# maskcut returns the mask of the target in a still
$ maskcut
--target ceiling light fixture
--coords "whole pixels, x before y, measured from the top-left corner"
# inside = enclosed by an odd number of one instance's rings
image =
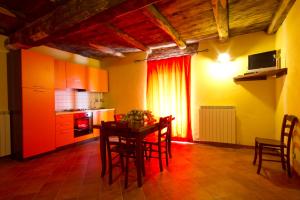
[[[227,53],[220,53],[218,56],[218,60],[217,58],[218,62],[222,63],[226,63],[230,61],[230,59],[231,59],[229,54]]]

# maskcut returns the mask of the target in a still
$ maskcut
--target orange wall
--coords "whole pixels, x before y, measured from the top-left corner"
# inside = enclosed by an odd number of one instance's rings
[[[300,2],[296,1],[283,24],[282,25],[276,35],[276,47],[281,49],[282,60],[281,65],[288,68],[288,75],[284,79],[276,80],[276,128],[278,136],[279,137],[280,128],[283,114],[287,113],[295,115],[300,119],[300,108],[299,104],[300,100],[300,65],[299,67],[300,59],[299,53],[300,51],[300,40],[299,36],[300,18],[299,19]],[[294,135],[292,149],[293,154],[292,157],[294,167],[300,174],[300,127],[299,122]]]

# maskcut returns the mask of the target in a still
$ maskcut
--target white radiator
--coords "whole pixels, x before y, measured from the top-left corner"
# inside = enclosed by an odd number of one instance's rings
[[[201,106],[199,112],[199,136],[200,141],[235,144],[237,143],[236,134],[236,122],[235,107],[231,106]]]
[[[8,155],[11,153],[10,136],[10,119],[8,111],[0,111],[0,157]]]

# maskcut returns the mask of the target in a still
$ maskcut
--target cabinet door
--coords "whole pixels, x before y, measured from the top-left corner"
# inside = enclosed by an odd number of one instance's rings
[[[89,67],[88,70],[88,90],[94,92],[100,92],[101,88],[100,86],[101,82],[100,84],[99,72],[99,68]]]
[[[84,66],[79,64],[69,63],[67,61],[66,66],[67,83],[67,87],[69,88],[78,89],[87,89],[86,77],[87,75],[87,67]]]
[[[98,75],[99,77],[99,92],[108,92],[108,72],[105,70],[99,69]]]
[[[66,114],[62,115],[57,115],[56,118],[56,147],[58,147],[74,143],[74,123],[73,114]]]
[[[29,50],[22,50],[22,87],[35,88],[42,88],[53,89],[54,87],[54,60],[52,57],[45,55],[40,54]]]
[[[40,89],[23,88],[23,95],[22,97],[23,103],[23,156],[24,158],[36,155],[56,149],[55,148],[55,124],[54,101],[54,90]]]
[[[58,89],[65,89],[67,87],[66,84],[66,62],[64,61],[55,60],[55,88]]]

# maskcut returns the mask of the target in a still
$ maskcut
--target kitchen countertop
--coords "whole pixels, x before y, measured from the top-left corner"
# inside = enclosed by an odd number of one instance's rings
[[[102,111],[115,110],[115,108],[101,108],[97,109],[92,109],[77,111],[55,111],[56,115],[69,114],[79,113],[86,112],[98,111]]]

